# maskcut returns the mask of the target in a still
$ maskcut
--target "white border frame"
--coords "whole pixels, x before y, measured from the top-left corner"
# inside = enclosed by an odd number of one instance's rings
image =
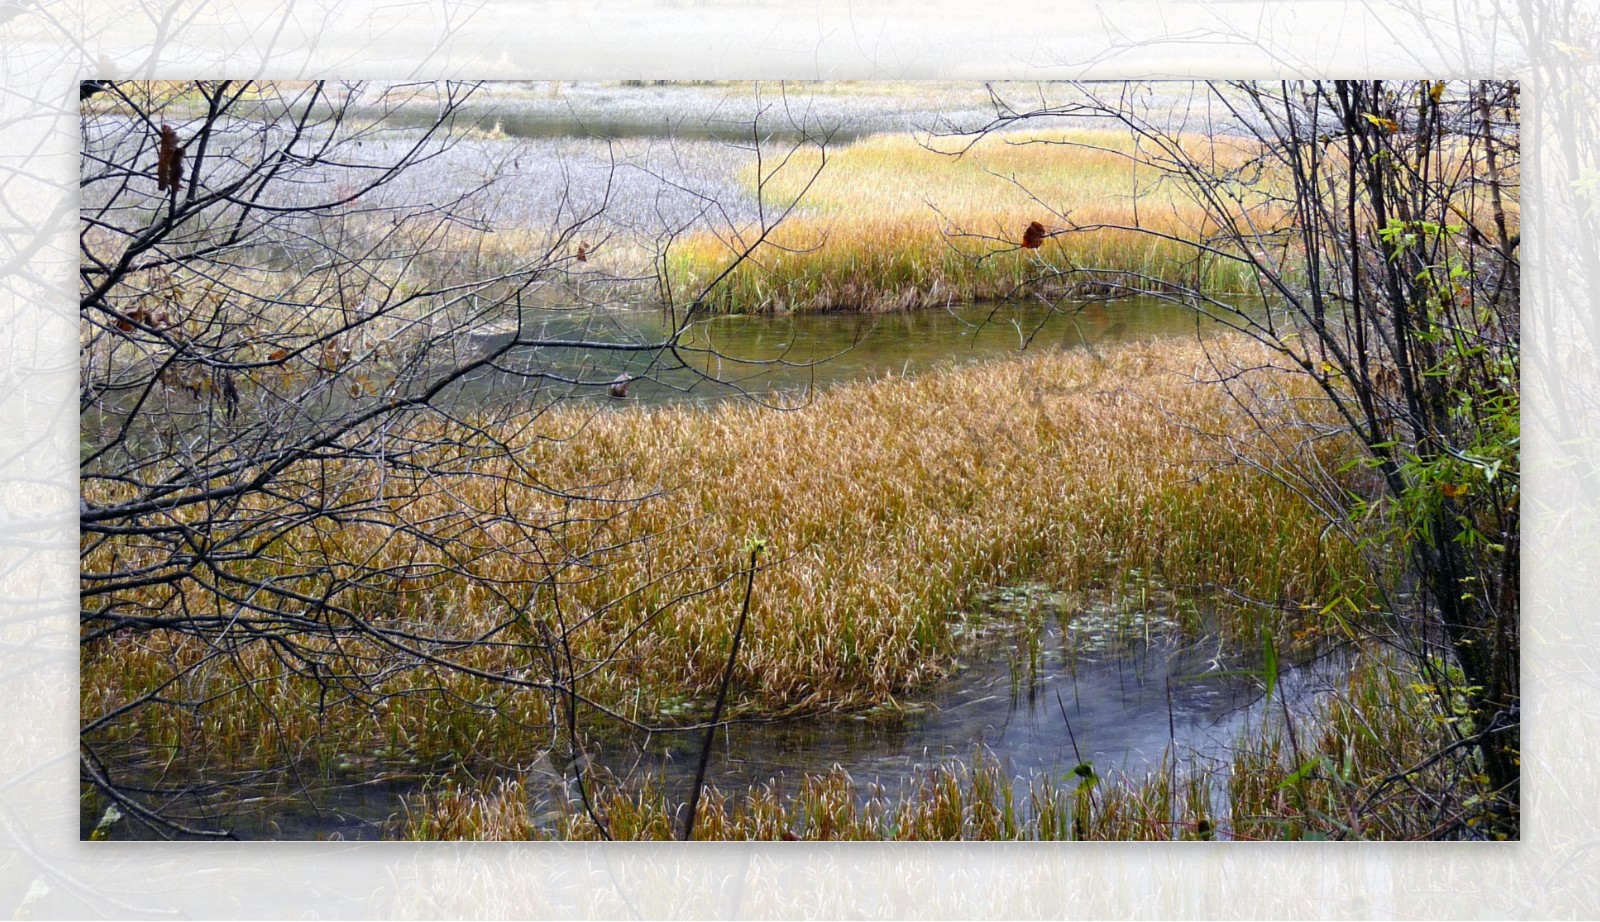
[[[1600,483],[1578,474],[1600,456],[1585,401],[1559,402],[1528,373],[1528,423],[1569,416],[1561,435],[1529,425],[1524,553],[1525,841],[1515,844],[930,844],[348,845],[307,843],[103,844],[77,842],[75,563],[75,382],[76,80],[94,76],[615,78],[881,78],[1010,79],[1393,74],[1399,76],[1527,77],[1535,65],[1575,76],[1600,54],[1561,32],[1525,49],[1521,35],[1556,23],[1537,1],[1219,0],[976,4],[964,0],[398,0],[394,2],[155,0],[0,0],[0,412],[0,886],[0,911],[43,917],[98,915],[532,917],[1002,916],[1315,917],[1594,916],[1600,913],[1600,835],[1593,739],[1600,739],[1596,710],[1596,520]],[[1541,123],[1536,81],[1528,83],[1524,344],[1531,370],[1564,374],[1573,394],[1598,394],[1593,292],[1562,222],[1539,210],[1576,178],[1542,146],[1564,126]]]

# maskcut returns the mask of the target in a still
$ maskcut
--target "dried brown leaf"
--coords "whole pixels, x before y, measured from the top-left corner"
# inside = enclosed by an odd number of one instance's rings
[[[177,134],[170,126],[163,124],[160,129],[160,140],[157,166],[158,188],[162,191],[171,191],[175,193],[181,189],[182,177],[182,160],[186,149],[178,144]]]

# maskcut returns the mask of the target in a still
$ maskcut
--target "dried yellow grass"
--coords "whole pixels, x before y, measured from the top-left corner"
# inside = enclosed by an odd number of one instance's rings
[[[354,498],[383,497],[395,522],[425,523],[457,542],[447,549],[404,535],[378,519],[292,531],[264,550],[260,567],[283,583],[314,594],[324,566],[343,573],[356,559],[391,576],[341,591],[334,600],[378,624],[470,637],[510,621],[507,599],[528,605],[528,621],[505,638],[533,641],[538,629],[567,629],[585,674],[583,692],[642,722],[661,722],[715,688],[740,602],[735,576],[748,538],[759,535],[774,549],[759,575],[734,684],[734,711],[767,714],[863,707],[942,677],[963,649],[959,626],[977,590],[1027,580],[1074,588],[1117,579],[1135,567],[1180,588],[1224,587],[1260,599],[1315,605],[1355,560],[1298,497],[1247,465],[1233,463],[1204,432],[1243,432],[1249,424],[1210,378],[1208,348],[1241,363],[1264,358],[1243,342],[1134,344],[1106,354],[1056,353],[843,386],[801,409],[778,413],[745,403],[637,410],[560,407],[503,429],[516,458],[478,463],[454,479],[378,469],[367,462],[330,463],[284,481],[282,492],[335,490]],[[550,739],[547,698],[440,670],[400,669],[371,702],[335,702],[318,715],[319,690],[258,645],[198,673],[220,696],[199,718],[184,709],[148,707],[118,725],[117,735],[144,745],[205,750],[216,759],[302,758],[381,749],[423,759],[518,758]],[[165,634],[122,637],[83,652],[83,713],[101,714],[206,654],[198,644]],[[486,645],[459,655],[477,669],[526,675],[544,662],[524,648]],[[190,582],[139,597],[151,612],[224,610],[204,589]],[[130,540],[107,545],[83,563],[88,568],[161,555]],[[385,662],[395,654],[373,644],[347,642],[345,653]],[[539,485],[587,485],[588,501],[554,497]],[[539,584],[554,577],[562,586],[559,612]],[[228,691],[246,675],[253,687]]]
[[[1248,289],[1248,278],[1236,265],[1140,230],[1199,240],[1216,230],[1214,222],[1178,182],[1157,182],[1160,174],[1137,153],[1127,133],[1104,130],[1057,130],[987,136],[963,151],[960,139],[928,139],[906,134],[878,135],[826,153],[804,147],[761,176],[748,169],[745,184],[767,198],[770,215],[798,199],[800,205],[708,299],[714,309],[751,313],[839,309],[886,310],[1020,295],[1028,285],[1071,268],[1100,270],[1107,279],[1129,272],[1216,289]],[[670,261],[675,289],[692,297],[761,234],[754,225],[718,235],[703,233],[681,242]],[[1183,136],[1190,153],[1226,169],[1253,153],[1253,146],[1240,138]],[[1040,249],[1021,248],[1027,227],[1037,220],[1049,233]],[[1064,233],[1069,227],[1112,226],[1080,233]],[[1264,205],[1254,220],[1271,222]]]

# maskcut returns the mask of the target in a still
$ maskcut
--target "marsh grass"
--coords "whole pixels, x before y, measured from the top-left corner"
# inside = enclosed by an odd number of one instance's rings
[[[461,784],[444,784],[408,800],[397,831],[401,838],[423,841],[465,840],[478,841],[517,841],[540,837],[529,810],[525,782],[520,778],[502,776],[489,781]]]
[[[1426,839],[1471,837],[1486,822],[1487,784],[1466,758],[1438,758],[1448,751],[1451,706],[1438,691],[1376,648],[1358,656],[1343,683],[1321,702],[1285,722],[1275,707],[1258,712],[1259,725],[1244,727],[1229,760],[1178,761],[1170,751],[1143,776],[1048,773],[1019,776],[979,751],[969,763],[924,767],[900,795],[891,797],[876,781],[855,779],[843,769],[802,777],[789,786],[771,782],[737,790],[706,790],[696,838],[722,840],[1018,840],[1177,841],[1319,839]],[[408,839],[600,839],[593,818],[570,801],[546,810],[543,824],[529,821],[532,804],[518,783],[495,780],[463,785],[414,799],[396,833]],[[657,779],[604,780],[595,790],[596,810],[612,836],[625,841],[675,838],[683,807]]]
[[[1446,675],[1447,667],[1431,678],[1386,653],[1373,653],[1357,662],[1344,689],[1311,719],[1276,724],[1236,751],[1228,783],[1234,833],[1242,838],[1399,839],[1479,838],[1494,834],[1491,810],[1494,793],[1475,758],[1456,742],[1471,731],[1463,693]]]
[[[1125,133],[1078,129],[991,135],[963,151],[958,140],[903,134],[877,135],[825,153],[804,147],[763,176],[748,166],[742,177],[753,195],[758,186],[774,211],[798,199],[801,207],[709,297],[711,308],[733,312],[906,309],[958,301],[1012,298],[1039,292],[1101,291],[1162,280],[1214,290],[1253,291],[1251,277],[1234,262],[1212,256],[1199,257],[1188,244],[1159,239],[1134,228],[1198,240],[1215,232],[1215,224],[1177,182],[1161,181],[1159,171],[1143,163]],[[675,291],[692,297],[760,233],[754,224],[723,235],[703,233],[680,242],[669,264]],[[1197,137],[1183,139],[1225,169],[1253,153],[1242,139]],[[1052,233],[1037,250],[1019,247],[1029,221],[1039,221]],[[1252,204],[1255,224],[1270,226],[1273,212],[1264,199]],[[1071,226],[1102,228],[1061,234]],[[1097,272],[1062,275],[1078,268]]]
[[[798,202],[795,212],[773,228],[754,219],[689,235],[675,244],[665,263],[670,289],[680,299],[700,298],[706,309],[734,313],[906,310],[960,302],[1035,297],[1101,297],[1139,290],[1167,290],[1181,286],[1212,293],[1261,293],[1262,282],[1238,246],[1248,245],[1252,257],[1294,273],[1294,244],[1280,234],[1292,221],[1287,168],[1243,136],[1174,133],[1169,141],[1199,169],[1217,177],[1213,201],[1203,202],[1171,154],[1140,148],[1125,131],[1080,128],[994,133],[966,146],[969,137],[883,133],[835,148],[802,147],[740,173],[747,195],[762,198],[768,216]],[[1047,230],[1041,247],[1024,247],[1024,230],[1035,220]],[[1462,142],[1446,143],[1445,158],[1452,170],[1469,169],[1457,153]],[[732,264],[732,272],[702,297],[707,285]],[[1462,201],[1484,221],[1483,201]],[[1511,226],[1519,224],[1514,202],[1506,210]],[[733,265],[759,239],[748,260]],[[1230,232],[1247,235],[1229,244]]]
[[[1133,569],[1194,591],[1221,588],[1310,610],[1357,560],[1300,498],[1250,467],[1220,456],[1202,432],[1240,430],[1239,410],[1213,385],[1205,346],[1174,342],[1131,345],[1104,355],[1056,353],[843,386],[790,413],[731,403],[709,408],[558,408],[500,424],[512,458],[460,464],[445,450],[419,470],[380,469],[373,461],[327,461],[285,474],[274,503],[298,490],[381,509],[358,521],[321,521],[256,544],[256,569],[312,598],[324,596],[375,624],[431,635],[481,639],[449,655],[490,675],[541,676],[538,637],[566,635],[580,663],[583,694],[645,724],[691,723],[718,680],[738,606],[728,582],[751,535],[767,539],[773,560],[760,571],[729,705],[733,715],[810,713],[870,707],[948,674],[971,636],[962,629],[977,593],[994,585],[1119,586]],[[81,650],[83,714],[106,714],[185,669],[196,709],[146,706],[103,730],[109,738],[156,755],[183,753],[216,767],[274,761],[335,765],[378,751],[426,765],[484,759],[511,764],[552,735],[551,699],[478,677],[417,666],[374,640],[301,640],[380,680],[367,689],[336,695],[289,669],[264,645],[217,651],[169,631],[109,637]],[[126,596],[149,616],[226,614],[229,604],[189,578]],[[162,557],[132,536],[94,549],[83,568]],[[1220,620],[1221,632],[1253,644],[1266,609],[1239,607]],[[247,501],[226,510],[191,510],[243,523],[272,512]],[[1223,342],[1231,361],[1254,363],[1265,357],[1243,342]],[[97,482],[84,485],[89,502],[113,503],[117,488]],[[550,492],[548,484],[585,485],[577,499]],[[362,561],[370,577],[343,579],[349,561]]]
[[[737,791],[706,789],[695,829],[699,840],[922,841],[1120,839],[1158,840],[1180,837],[1184,823],[1170,820],[1167,800],[1152,786],[1110,786],[1097,793],[1074,777],[1017,779],[980,753],[971,764],[923,769],[905,793],[891,798],[877,782],[859,782],[843,769],[803,777],[791,790],[773,781]],[[594,818],[570,805],[547,826],[530,822],[530,804],[519,782],[484,780],[417,796],[407,808],[398,832],[405,839],[515,840],[532,838],[589,841],[603,838]],[[608,781],[596,791],[596,810],[611,837],[625,841],[671,839],[680,827],[682,807],[652,778],[627,783]]]
[[[696,837],[701,840],[908,841],[1158,841],[1212,838],[1217,827],[1209,794],[1214,780],[1207,772],[1159,770],[1142,777],[1084,780],[1073,774],[1018,777],[979,752],[970,763],[923,768],[902,794],[891,797],[877,781],[858,781],[842,768],[801,778],[791,789],[774,781],[731,792],[709,787],[703,796]],[[592,816],[569,803],[552,824],[541,826],[528,822],[530,804],[518,785],[496,781],[464,786],[415,798],[397,832],[405,839],[554,839],[588,841],[603,838]],[[596,810],[611,837],[625,841],[673,839],[683,807],[652,778],[602,784],[596,794]]]

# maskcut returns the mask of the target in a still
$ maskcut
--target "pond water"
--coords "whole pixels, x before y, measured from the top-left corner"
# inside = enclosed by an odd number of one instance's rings
[[[1135,296],[1102,301],[972,303],[890,314],[817,313],[776,316],[721,316],[694,323],[676,351],[610,352],[603,349],[517,347],[499,363],[504,371],[480,373],[462,384],[452,399],[473,403],[517,393],[613,403],[620,406],[690,401],[704,403],[745,395],[767,400],[783,393],[787,403],[836,383],[921,372],[943,364],[976,363],[1035,351],[1098,349],[1150,338],[1204,335],[1220,329],[1218,322],[1186,306],[1155,297]],[[603,312],[525,311],[521,339],[565,340],[579,337],[615,343],[656,343],[670,331],[666,317],[654,309],[615,309]],[[487,352],[503,346],[514,334],[490,330],[479,337],[475,348]],[[608,385],[622,372],[633,378],[623,401],[611,401]],[[582,384],[543,385],[524,376],[528,371],[554,374]]]
[[[834,312],[785,315],[714,316],[691,324],[676,350],[613,351],[602,348],[518,346],[495,362],[496,367],[464,377],[434,402],[462,408],[495,403],[591,402],[617,409],[674,403],[709,404],[728,399],[753,398],[774,405],[795,406],[833,385],[894,375],[911,375],[944,365],[982,362],[1039,351],[1074,350],[1096,353],[1119,344],[1155,338],[1206,336],[1223,329],[1218,320],[1189,307],[1158,297],[1136,296],[1089,301],[965,303],[916,311],[876,314]],[[512,319],[448,345],[450,363],[499,350],[516,334],[523,341],[574,341],[633,345],[660,343],[673,329],[662,311],[645,307],[527,308],[518,335]],[[129,389],[119,397],[104,395],[80,413],[80,440],[85,454],[117,437],[133,449],[160,437],[146,430],[157,421],[180,430],[213,425],[215,409],[202,404],[142,416],[127,433],[119,432],[143,392]],[[340,417],[355,404],[339,390],[323,390],[316,399],[296,404],[296,416]],[[624,399],[610,397],[610,384],[623,372],[631,377]],[[249,420],[253,412],[246,403],[238,419]]]
[[[973,622],[973,652],[950,677],[924,691],[863,713],[760,722],[735,722],[718,732],[707,781],[727,795],[758,787],[795,792],[806,777],[842,770],[856,783],[858,796],[873,795],[894,802],[936,769],[983,763],[1000,768],[1023,786],[1044,776],[1063,782],[1085,761],[1106,781],[1139,780],[1171,758],[1184,768],[1224,768],[1242,738],[1282,719],[1280,702],[1300,716],[1337,687],[1352,663],[1347,652],[1313,657],[1282,668],[1269,709],[1263,679],[1213,638],[1184,638],[1177,629],[1177,607],[1204,603],[1163,592],[1131,594],[1053,592],[1038,586],[992,592],[981,600],[984,616]],[[356,770],[311,795],[276,796],[241,786],[231,799],[196,810],[244,839],[374,839],[395,834],[407,801],[423,792],[424,780],[414,775],[371,781]],[[648,777],[677,804],[688,799],[704,738],[703,729],[620,737],[586,749],[590,768],[636,783]],[[571,766],[544,755],[523,770],[530,814],[538,827],[553,830],[562,815],[579,809]],[[99,816],[85,809],[81,832],[87,838]],[[1226,816],[1226,791],[1214,791],[1216,814]],[[126,822],[115,833],[135,834]]]
[[[803,777],[843,769],[863,794],[869,785],[892,803],[910,792],[931,770],[985,762],[1025,782],[1044,776],[1063,782],[1085,761],[1107,781],[1141,780],[1171,755],[1184,767],[1224,768],[1243,737],[1283,718],[1276,702],[1267,710],[1264,677],[1213,639],[1180,637],[1172,608],[1179,603],[1169,592],[1135,599],[1099,593],[1084,596],[1030,587],[993,593],[985,603],[1003,620],[1025,607],[1043,619],[1030,626],[992,624],[993,637],[956,674],[924,693],[858,715],[734,724],[719,733],[707,780],[726,794],[768,784],[779,791],[796,791]],[[651,774],[678,803],[689,797],[705,731],[657,734],[588,755],[616,775]],[[1302,715],[1315,698],[1334,689],[1350,664],[1343,653],[1307,658],[1278,675],[1274,694]]]

